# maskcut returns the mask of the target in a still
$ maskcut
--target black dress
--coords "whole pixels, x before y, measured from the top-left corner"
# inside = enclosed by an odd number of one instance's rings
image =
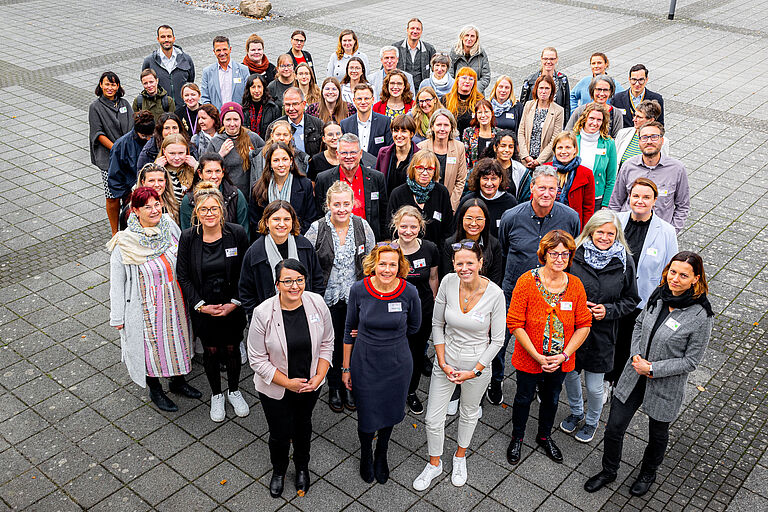
[[[395,291],[382,295],[372,287],[370,276],[352,285],[350,290],[345,331],[345,344],[354,344],[350,365],[353,393],[357,406],[358,430],[369,433],[397,424],[403,420],[405,413],[406,398],[413,368],[407,336],[416,332],[421,324],[421,306],[416,287],[401,279]],[[357,338],[353,338],[350,333],[354,329],[358,330]]]

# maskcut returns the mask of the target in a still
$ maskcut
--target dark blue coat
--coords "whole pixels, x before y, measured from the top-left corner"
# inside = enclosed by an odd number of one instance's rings
[[[114,198],[120,198],[125,196],[130,193],[137,180],[137,162],[140,154],[145,144],[145,140],[140,138],[134,129],[119,138],[114,144],[110,152],[108,172],[108,187],[110,192]]]
[[[375,112],[371,112],[371,127],[368,147],[367,152],[377,157],[380,149],[394,143],[390,128],[391,121],[389,117]],[[352,133],[359,136],[358,131],[358,121],[357,114],[346,118],[339,123],[343,133]]]

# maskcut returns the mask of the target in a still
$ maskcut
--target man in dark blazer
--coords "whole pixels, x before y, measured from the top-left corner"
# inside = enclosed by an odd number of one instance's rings
[[[386,187],[386,179],[382,173],[361,165],[362,152],[358,137],[354,134],[346,133],[339,140],[337,152],[340,161],[340,165],[319,173],[316,180],[314,190],[316,203],[321,212],[326,202],[326,195],[328,190],[334,182],[342,180],[349,184],[354,194],[353,214],[365,219],[372,229],[377,241],[388,238],[387,228],[388,220],[386,215],[388,198]]]
[[[372,111],[373,100],[374,96],[373,89],[369,84],[358,84],[353,90],[353,101],[358,113],[341,121],[340,126],[344,134],[349,133],[357,135],[361,149],[376,157],[381,148],[394,143],[390,128],[390,118]]]
[[[303,92],[294,86],[285,91],[283,98],[283,107],[287,115],[279,118],[276,120],[287,120],[291,125],[295,147],[306,153],[311,157],[321,151],[321,147],[323,131],[323,121],[315,117],[305,113],[306,102]],[[270,133],[271,123],[266,132]]]
[[[648,81],[648,69],[642,64],[636,64],[630,68],[629,78],[630,88],[614,95],[610,103],[623,114],[623,128],[634,127],[633,118],[636,107],[644,100],[656,100],[662,106],[661,115],[655,120],[663,124],[664,120],[663,100],[661,95],[651,91],[646,88]]]

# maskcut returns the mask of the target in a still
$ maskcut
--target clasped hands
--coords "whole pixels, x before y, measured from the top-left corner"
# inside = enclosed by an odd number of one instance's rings
[[[467,380],[471,379],[476,377],[473,371],[458,371],[454,369],[447,363],[443,365],[442,370],[446,375],[449,381],[456,384],[460,384]]]
[[[541,354],[538,354],[537,362],[541,365],[542,371],[549,373],[554,373],[565,361],[567,357],[562,353],[549,356],[545,356]]]
[[[229,303],[213,305],[205,305],[199,308],[199,312],[206,314],[217,317],[222,317],[226,316],[236,309],[237,306],[231,302]]]

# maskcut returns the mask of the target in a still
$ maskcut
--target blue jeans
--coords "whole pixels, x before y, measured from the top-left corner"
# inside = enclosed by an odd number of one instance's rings
[[[586,424],[593,426],[597,426],[602,411],[603,403],[602,399],[603,393],[603,373],[595,373],[583,370],[588,400],[587,405]],[[575,371],[567,372],[564,381],[571,413],[576,416],[580,416],[584,414],[584,406],[582,394],[581,381],[579,372]]]

